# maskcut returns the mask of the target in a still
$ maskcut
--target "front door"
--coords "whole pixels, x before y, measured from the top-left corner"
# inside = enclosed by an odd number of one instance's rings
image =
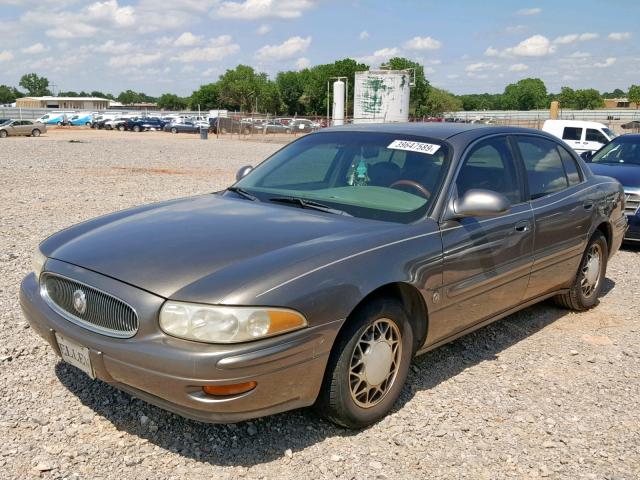
[[[593,128],[586,128],[584,141],[582,142],[582,146],[583,150],[595,152],[596,151],[609,142],[609,140],[600,130]]]
[[[443,247],[443,286],[440,321],[431,323],[430,332],[430,342],[437,342],[480,322],[515,306],[521,302],[527,286],[532,261],[533,235],[533,216],[525,195],[522,170],[513,155],[510,143],[506,136],[495,136],[480,141],[471,147],[464,160],[453,187],[452,195],[461,198],[469,189],[483,189],[495,191],[506,196],[513,203],[510,211],[503,215],[492,217],[473,217],[445,220],[440,224]]]

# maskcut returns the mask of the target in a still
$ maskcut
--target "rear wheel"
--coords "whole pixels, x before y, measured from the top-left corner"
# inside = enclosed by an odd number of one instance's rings
[[[122,125],[118,127],[118,130],[121,131],[125,131],[126,129],[124,125]]]
[[[0,130],[0,138],[6,138],[8,135],[7,131],[3,130]]]
[[[338,424],[350,428],[361,428],[376,422],[387,414],[397,399],[405,382],[413,352],[413,332],[407,316],[401,304],[394,300],[386,298],[380,298],[372,301],[355,312],[351,317],[336,341],[328,363],[323,385],[316,406],[321,415]]]
[[[138,133],[139,132],[141,131],[141,127],[137,125],[136,124],[133,128],[133,131]]]
[[[177,134],[178,132],[177,128],[173,127],[172,129],[171,127],[171,133],[173,134]]]
[[[60,122],[57,122],[58,127],[59,126],[63,126],[63,122],[62,121],[58,121]]]
[[[41,133],[39,129],[34,129],[33,131],[32,129],[31,135],[34,137],[39,137]]]
[[[603,286],[606,271],[608,256],[608,245],[606,240],[600,231],[596,231],[591,238],[587,246],[574,281],[569,291],[564,294],[558,295],[555,299],[558,304],[563,307],[578,311],[586,310],[596,305]]]

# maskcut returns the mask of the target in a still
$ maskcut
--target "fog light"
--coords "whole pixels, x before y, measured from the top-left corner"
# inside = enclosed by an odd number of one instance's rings
[[[201,387],[205,394],[216,396],[226,396],[235,395],[248,392],[253,389],[257,386],[257,382],[254,381],[244,382],[244,383],[228,385],[209,385]]]

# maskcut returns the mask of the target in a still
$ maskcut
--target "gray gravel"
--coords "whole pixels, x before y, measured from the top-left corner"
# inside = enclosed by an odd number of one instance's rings
[[[18,302],[19,281],[30,268],[31,251],[45,236],[78,221],[133,205],[216,190],[230,183],[238,166],[259,161],[280,145],[215,139],[204,142],[194,137],[154,133],[52,132],[43,138],[12,138],[0,141],[0,335],[0,478],[111,478],[115,479],[254,478],[443,478],[498,479],[503,478],[640,479],[640,301],[640,250],[626,249],[617,255],[609,266],[606,294],[597,308],[582,314],[569,313],[544,302],[417,359],[401,398],[391,416],[361,433],[344,430],[319,419],[311,410],[301,410],[235,425],[206,425],[184,419],[134,399],[59,362],[52,350],[26,326]]]

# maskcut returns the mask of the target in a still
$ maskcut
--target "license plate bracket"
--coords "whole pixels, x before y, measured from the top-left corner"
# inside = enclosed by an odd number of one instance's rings
[[[55,335],[62,358],[65,362],[70,364],[81,370],[91,378],[95,380],[95,376],[88,348],[83,346],[75,341],[68,338],[56,332]]]

